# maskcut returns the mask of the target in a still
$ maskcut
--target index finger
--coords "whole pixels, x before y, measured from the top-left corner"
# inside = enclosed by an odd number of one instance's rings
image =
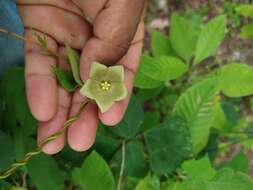
[[[81,58],[81,76],[84,81],[88,78],[88,73],[91,62],[96,61],[109,65],[114,64],[120,60],[124,56],[128,50],[136,32],[141,19],[145,4],[145,0],[106,0],[108,1],[102,0],[97,1],[89,0],[84,1],[80,0],[74,0],[83,10],[85,15],[90,18],[94,28],[94,36],[88,41],[83,50]]]
[[[55,115],[57,107],[57,82],[55,77],[52,71],[52,65],[56,64],[56,59],[53,57],[46,54],[42,49],[42,48],[34,44],[29,43],[25,43],[25,70],[26,88],[29,106],[32,112],[36,119],[40,121],[47,121],[51,119]],[[45,35],[48,46],[52,51],[57,51],[58,47],[57,43],[50,37]],[[28,39],[35,40],[33,35],[30,31],[26,30],[25,33],[25,38]]]

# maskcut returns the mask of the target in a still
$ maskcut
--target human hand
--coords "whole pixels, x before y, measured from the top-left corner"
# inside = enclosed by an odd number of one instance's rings
[[[25,29],[25,38],[35,40],[29,29],[31,27],[40,34],[45,36],[50,49],[61,54],[65,55],[64,41],[66,41],[71,47],[81,51],[80,75],[83,81],[87,80],[89,71],[89,67],[92,61],[97,61],[106,64],[112,64],[123,65],[125,68],[125,81],[128,91],[128,97],[122,101],[116,103],[105,113],[101,113],[94,103],[89,103],[80,114],[80,118],[69,127],[66,133],[43,147],[43,151],[48,154],[54,154],[60,151],[64,146],[66,140],[71,148],[77,151],[84,151],[90,148],[95,141],[96,131],[99,118],[105,125],[115,125],[122,119],[128,104],[130,98],[133,85],[134,75],[137,69],[142,47],[142,41],[144,33],[144,25],[141,19],[144,8],[145,0],[59,0],[16,0]],[[26,88],[29,106],[35,118],[39,120],[38,135],[38,142],[57,132],[68,118],[76,114],[85,98],[79,94],[79,90],[71,94],[68,93],[59,86],[52,71],[51,66],[56,64],[65,69],[69,66],[64,61],[45,54],[41,48],[31,43],[25,43],[25,70]]]

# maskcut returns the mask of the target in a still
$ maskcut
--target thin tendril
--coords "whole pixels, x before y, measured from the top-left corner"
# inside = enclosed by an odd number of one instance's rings
[[[125,140],[123,140],[122,145],[122,156],[121,165],[119,177],[117,188],[117,190],[121,190],[121,187],[124,173],[125,165]]]
[[[7,169],[1,173],[0,174],[0,180],[3,179],[7,178],[15,172],[19,167],[24,166],[25,166],[30,159],[34,156],[40,154],[42,151],[42,149],[45,145],[63,135],[66,129],[74,122],[78,119],[80,114],[83,109],[88,103],[90,100],[88,99],[84,101],[81,106],[78,113],[74,116],[72,117],[63,124],[63,126],[59,131],[48,137],[40,143],[39,144],[37,148],[33,151],[30,152],[26,154],[22,160],[17,161],[14,163]]]
[[[23,37],[23,36],[13,32],[11,32],[3,28],[0,28],[0,33],[4,33],[11,36],[17,38],[15,39],[21,40],[25,42],[26,42],[37,45],[38,46],[42,48],[49,53],[49,55],[62,59],[66,58],[65,57],[50,49],[51,48],[44,47],[39,43],[32,40],[27,39]]]

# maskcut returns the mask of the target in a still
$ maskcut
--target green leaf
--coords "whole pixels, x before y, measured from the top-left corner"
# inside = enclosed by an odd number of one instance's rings
[[[45,36],[44,34],[42,38],[42,35],[40,35],[35,31],[31,28],[30,30],[32,34],[36,39],[37,41],[40,45],[42,47],[46,49],[48,48],[47,41]]]
[[[152,39],[151,46],[153,56],[171,56],[176,56],[176,54],[171,46],[170,40],[168,36],[165,35],[158,31],[153,31],[152,35]]]
[[[124,181],[123,184],[124,182],[122,190],[131,190],[135,189],[135,188],[140,180],[138,179],[140,178],[130,177],[125,177]]]
[[[153,89],[137,89],[139,90],[135,93],[140,102],[143,103],[148,100],[152,100],[150,99],[154,98],[160,94],[164,89],[164,87],[163,86]]]
[[[246,174],[248,174],[249,170],[249,161],[245,154],[244,154],[243,151],[242,151],[238,153],[234,158],[229,161],[225,163],[225,167],[227,167],[231,168],[235,171],[238,172],[242,172]]]
[[[148,167],[147,163],[141,143],[137,141],[135,141],[128,143],[125,147],[125,163],[124,176],[140,177],[144,177],[147,173],[148,171]],[[119,149],[116,153],[111,162],[110,165],[115,175],[118,176],[120,172],[120,170],[122,159],[122,149]]]
[[[213,169],[209,159],[208,156],[206,156],[198,160],[195,160],[185,161],[182,165],[183,170],[185,171],[188,178],[195,181],[210,180],[216,175],[216,171]]]
[[[245,64],[241,64],[233,63],[235,64],[230,64],[223,66],[220,70],[219,75],[221,78],[221,89],[224,94],[229,97],[239,97],[248,96],[253,94],[253,67],[249,66]]]
[[[142,125],[141,126],[141,131],[145,131],[152,128],[157,126],[159,124],[160,120],[160,116],[159,112],[145,112],[144,119],[144,121]]]
[[[253,37],[253,24],[247,24],[245,25],[241,28],[240,35],[241,38],[245,38],[245,39]]]
[[[0,151],[0,172],[8,168],[10,164],[14,161],[15,157],[14,146],[13,148],[13,143],[10,136],[6,134],[1,131],[0,132],[0,142],[1,146]]]
[[[37,123],[30,112],[28,105],[25,90],[24,68],[19,67],[13,67],[6,72],[3,78],[0,83],[0,94],[1,98],[0,103],[4,106],[1,106],[0,111],[2,108],[3,112],[1,114],[2,120],[0,117],[0,123],[9,131],[11,131],[13,138],[13,144],[15,152],[15,158],[18,159],[24,158],[23,157],[26,152],[26,148],[27,140],[30,135],[34,135],[37,129],[36,127]]]
[[[29,161],[27,165],[28,173],[31,178],[32,182],[37,188],[39,190],[60,190],[64,189],[64,180],[61,172],[58,167],[56,162],[52,157],[44,155],[38,155],[33,158]]]
[[[93,148],[102,156],[107,160],[110,160],[114,154],[118,149],[120,147],[120,143],[115,139],[100,133],[99,131],[96,136],[96,140]]]
[[[179,183],[175,184],[173,190],[252,190],[253,188],[253,182],[251,178],[245,174],[238,172],[234,172],[232,169],[228,168],[222,168],[212,180],[205,180],[201,181],[187,180],[181,183]],[[172,190],[172,187],[171,189],[168,190]]]
[[[12,190],[28,190],[26,188],[13,186],[9,189]]]
[[[78,53],[78,52],[73,49],[66,43],[65,45],[66,47],[68,58],[71,68],[72,73],[75,81],[78,85],[82,86],[83,85],[82,81],[80,77],[80,57]]]
[[[143,121],[144,115],[142,108],[139,102],[136,97],[132,96],[132,97],[125,115],[122,121],[116,126],[111,129],[111,131],[119,136],[124,138],[129,139],[133,138],[140,130],[141,125]]]
[[[140,181],[138,185],[136,186],[135,190],[160,190],[160,183],[159,178],[155,175],[149,175],[151,174],[147,175],[144,179]]]
[[[152,62],[152,58],[148,56],[143,55],[141,59],[141,63],[140,63],[139,67],[135,76],[134,86],[140,88],[147,89],[151,89],[159,87],[164,84],[163,83],[163,82],[156,80],[152,79],[150,76],[143,72],[145,70],[146,64],[149,64],[149,62]]]
[[[159,174],[169,174],[175,170],[182,162],[184,160],[190,156],[191,152],[190,134],[186,126],[184,121],[179,118],[172,123],[165,123],[161,126],[153,128],[147,131],[144,135],[147,148],[149,156],[151,167],[153,171]]]
[[[198,64],[205,59],[212,55],[220,45],[222,42],[225,36],[226,28],[226,16],[222,15],[216,17],[210,21],[205,25],[204,26],[201,31],[199,37],[197,44],[196,50],[195,54],[194,65]]]
[[[151,57],[147,55],[143,55],[142,58],[142,62],[143,66],[142,68],[142,72],[149,77],[157,81],[163,81],[174,80],[178,78],[184,74],[188,69],[188,68],[180,59],[173,57],[167,56],[163,56],[155,58],[151,58]]]
[[[78,184],[82,189],[87,190],[114,190],[115,188],[115,182],[112,174],[109,167],[105,161],[99,154],[94,151],[86,158],[86,159],[83,163],[81,167],[82,168],[77,168],[73,170],[72,175],[73,180],[77,186]]]
[[[228,122],[226,116],[226,115],[220,103],[219,102],[216,106],[215,111],[216,114],[215,115],[214,122],[213,120],[213,125],[212,127],[220,131],[221,131],[221,132],[226,130],[228,126]]]
[[[248,17],[253,18],[253,5],[249,4],[243,4],[236,7],[236,12],[245,17]]]
[[[197,34],[196,30],[186,19],[182,17],[177,14],[173,14],[171,19],[170,38],[171,43],[173,48],[179,56],[183,58],[188,64],[193,55],[196,45]]]
[[[187,125],[190,130],[193,147],[195,154],[199,153],[206,145],[208,141],[209,134],[215,115],[215,106],[218,100],[217,94],[219,93],[218,86],[218,80],[215,78],[211,78],[200,82],[191,87],[184,92],[175,104],[174,111],[175,114],[180,116],[187,121]]]
[[[72,75],[71,72],[63,70],[64,69],[59,68],[55,65],[52,67],[55,74],[57,78],[57,79],[62,87],[67,91],[70,92],[74,92],[76,90],[77,86],[77,84],[76,84]]]
[[[143,73],[142,74],[141,67],[141,63],[139,67],[139,68],[135,76],[134,85],[136,87],[143,89],[152,89],[157,88],[163,85],[163,82],[159,81],[157,81],[149,77]]]

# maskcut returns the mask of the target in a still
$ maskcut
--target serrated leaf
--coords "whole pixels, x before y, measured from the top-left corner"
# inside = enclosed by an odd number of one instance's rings
[[[159,87],[163,85],[163,82],[156,80],[155,80],[145,73],[144,74],[143,69],[144,71],[146,66],[144,65],[148,64],[146,60],[151,57],[147,57],[147,59],[143,58],[146,55],[142,56],[140,65],[135,76],[134,85],[136,87],[144,89],[151,89]]]
[[[235,64],[230,64],[223,66],[220,70],[219,75],[221,78],[221,89],[223,93],[227,96],[232,97],[239,97],[248,96],[253,94],[253,67],[249,66],[245,64],[241,64],[233,63]]]
[[[54,66],[52,66],[54,72],[58,81],[63,88],[67,91],[70,92],[74,92],[76,90],[77,86],[77,84],[76,84],[72,75],[70,71],[67,71],[57,67],[55,64]]]
[[[241,27],[240,33],[240,37],[243,38],[247,39],[245,38],[251,38],[253,35],[253,24],[251,23],[249,24],[247,24]]]
[[[214,78],[210,78],[212,79],[207,79],[196,84],[185,91],[178,100],[175,105],[174,109],[174,113],[179,116],[183,117],[187,121],[187,125],[190,130],[193,147],[195,154],[199,153],[206,145],[208,141],[209,134],[215,115],[215,106],[218,100],[217,93],[219,92],[218,83],[218,79]]]
[[[77,51],[73,49],[66,43],[65,45],[68,57],[68,58],[71,68],[72,73],[75,81],[78,85],[82,86],[83,84],[83,83],[80,77],[80,57]]]
[[[234,172],[232,169],[228,168],[222,168],[212,180],[203,180],[201,181],[187,180],[180,183],[175,184],[173,190],[224,190],[252,190],[253,188],[253,182],[251,178],[245,174],[238,172]],[[172,190],[172,188],[168,189]]]
[[[52,157],[44,155],[38,155],[33,158],[29,161],[27,165],[28,173],[31,178],[32,182],[37,188],[39,190],[60,190],[64,189],[64,180],[61,172],[58,167],[56,162]]]
[[[173,49],[171,45],[171,43],[169,37],[165,35],[158,31],[154,31],[152,34],[152,36],[151,47],[153,56],[176,56],[176,54]]]
[[[169,174],[175,170],[183,161],[188,158],[191,154],[192,149],[190,139],[190,135],[184,121],[178,118],[171,123],[166,122],[162,125],[158,127],[153,128],[147,131],[144,135],[147,148],[149,156],[151,167],[154,172],[160,174]]]
[[[143,121],[144,115],[142,108],[137,98],[133,96],[132,97],[125,115],[122,121],[117,125],[111,129],[111,131],[119,136],[124,138],[129,139],[133,138],[140,130],[141,125]]]
[[[138,92],[137,90],[136,95],[140,102],[143,103],[146,101],[150,100],[154,98],[160,94],[164,89],[162,85],[161,87],[160,87],[153,89],[138,89]]]
[[[0,151],[0,172],[8,168],[10,163],[11,165],[15,158],[15,154],[12,140],[10,136],[1,131],[0,132],[0,142],[1,146]]]
[[[196,46],[197,37],[197,33],[195,28],[183,17],[182,17],[177,14],[173,14],[171,18],[170,38],[171,43],[173,48],[180,57],[182,57],[188,64],[192,57]]]
[[[245,17],[248,17],[253,18],[253,5],[251,4],[242,4],[236,7],[236,12]]]
[[[77,168],[73,170],[72,175],[73,181],[83,189],[86,190],[114,190],[115,186],[115,182],[113,176],[109,167],[105,161],[99,154],[94,151],[85,159],[85,160],[82,165],[81,168]]]
[[[160,190],[160,182],[158,176],[154,175],[148,174],[144,179],[139,182],[135,189],[136,190]]]
[[[115,152],[119,149],[120,145],[120,144],[117,139],[115,139],[109,136],[103,134],[99,132],[98,132],[96,136],[96,140],[94,145],[93,148],[102,156],[107,160],[111,160],[111,159]]]
[[[222,42],[225,36],[226,28],[226,16],[222,15],[216,17],[210,21],[205,25],[203,27],[199,35],[199,39],[198,40],[195,54],[194,65],[198,64],[205,59],[212,55],[220,45]]]
[[[215,116],[212,126],[215,129],[219,131],[221,131],[221,132],[226,130],[228,126],[228,122],[226,116],[226,115],[220,103],[218,103],[215,108],[215,114],[216,112]]]
[[[143,131],[143,132],[154,127],[158,125],[160,121],[160,116],[159,112],[145,112],[143,124],[141,126],[141,131]]]
[[[153,58],[147,55],[143,55],[141,61],[142,59],[142,72],[147,76],[157,81],[164,81],[174,80],[178,78],[184,74],[188,69],[188,68],[180,59],[173,57],[168,56],[164,56]]]
[[[182,165],[182,169],[186,172],[187,178],[195,181],[210,180],[216,175],[216,171],[213,168],[208,157],[209,156],[206,156],[202,158],[197,160],[193,160],[185,161]]]
[[[247,157],[246,156],[242,150],[241,152],[240,152],[231,159],[230,161],[226,162],[224,166],[230,168],[231,168],[236,172],[242,172],[246,174],[248,174],[249,170],[249,161]]]
[[[148,171],[148,167],[147,163],[141,143],[137,141],[134,141],[127,144],[126,143],[125,150],[125,163],[124,176],[140,177],[144,177],[147,173]],[[110,166],[116,176],[118,176],[120,172],[120,170],[122,159],[122,149],[119,149],[116,153],[112,159],[110,163]]]

